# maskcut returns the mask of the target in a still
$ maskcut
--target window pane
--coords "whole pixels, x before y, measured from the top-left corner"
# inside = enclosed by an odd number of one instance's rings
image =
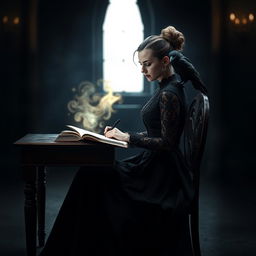
[[[140,71],[133,61],[133,54],[134,52],[142,41],[144,36],[143,29],[144,31],[140,12],[136,0],[110,0],[107,10],[103,26],[103,80],[109,81],[114,91],[137,92],[141,92],[143,89],[143,77]]]

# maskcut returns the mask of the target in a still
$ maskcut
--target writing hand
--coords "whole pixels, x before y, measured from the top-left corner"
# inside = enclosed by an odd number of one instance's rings
[[[119,140],[129,142],[130,135],[127,133],[125,133],[121,131],[117,128],[113,128],[109,126],[107,126],[104,131],[104,135],[109,138],[113,138]]]
[[[112,126],[107,126],[104,131],[104,135],[107,131],[109,131],[115,128],[120,121],[120,119],[117,119]]]

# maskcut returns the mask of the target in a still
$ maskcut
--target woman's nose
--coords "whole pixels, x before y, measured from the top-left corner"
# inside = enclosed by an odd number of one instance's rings
[[[146,71],[145,67],[142,66],[141,71],[141,73],[145,73],[144,74],[148,72]]]

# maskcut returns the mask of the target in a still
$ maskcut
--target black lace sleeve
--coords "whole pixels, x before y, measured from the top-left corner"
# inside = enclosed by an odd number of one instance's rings
[[[160,96],[160,100],[161,126],[161,137],[149,137],[146,135],[143,136],[139,134],[130,134],[130,143],[135,146],[149,149],[154,150],[159,150],[172,149],[177,143],[177,139],[179,127],[181,106],[178,97],[174,93],[167,91],[163,91]]]
[[[144,132],[128,132],[130,135],[130,137],[135,137],[139,139],[141,139],[147,136],[147,131],[142,131]]]

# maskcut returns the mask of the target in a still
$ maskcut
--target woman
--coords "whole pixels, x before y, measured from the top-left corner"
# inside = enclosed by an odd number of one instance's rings
[[[186,113],[186,105],[184,95],[183,86],[177,79],[170,61],[169,53],[174,50],[179,52],[174,57],[180,56],[185,40],[183,34],[170,26],[162,30],[161,34],[147,37],[137,49],[139,62],[142,67],[141,71],[149,81],[158,81],[159,86],[152,97],[141,110],[142,117],[147,131],[139,133],[127,133],[115,128],[106,127],[104,133],[106,137],[126,141],[132,146],[141,147],[145,149],[142,153],[123,161],[116,161],[114,167],[108,169],[92,168],[88,170],[79,170],[72,183],[41,256],[50,255],[104,255],[119,256],[152,255],[156,256],[175,255],[180,232],[181,216],[185,213],[193,195],[191,176],[179,149],[180,138],[183,131]]]

